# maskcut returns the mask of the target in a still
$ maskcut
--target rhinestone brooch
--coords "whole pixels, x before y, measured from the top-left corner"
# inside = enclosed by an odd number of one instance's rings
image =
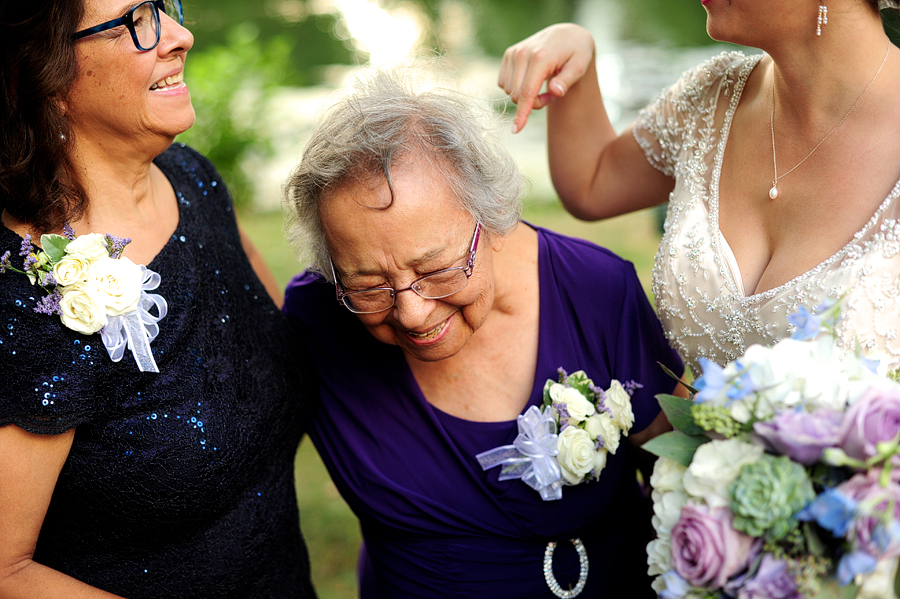
[[[580,595],[584,588],[588,577],[589,565],[587,552],[582,542],[579,538],[574,538],[570,540],[574,546],[578,555],[580,568],[579,578],[575,586],[569,590],[564,590],[556,579],[553,573],[553,557],[557,544],[556,542],[549,542],[545,549],[543,564],[543,569],[545,580],[549,588],[554,595],[562,599],[571,599]]]

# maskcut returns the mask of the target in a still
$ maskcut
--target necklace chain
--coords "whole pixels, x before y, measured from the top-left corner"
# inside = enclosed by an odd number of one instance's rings
[[[890,51],[891,43],[892,42],[888,41],[886,52],[881,63],[872,78],[853,104],[840,120],[804,158],[791,169],[779,176],[778,173],[776,151],[774,125],[775,103],[775,80],[773,75],[772,92],[772,106],[770,122],[770,128],[772,140],[774,176],[772,187],[769,192],[770,198],[774,200],[778,197],[779,193],[777,187],[778,180],[788,175],[800,166],[833,134],[850,115],[868,91],[875,81],[880,73],[886,61]]]

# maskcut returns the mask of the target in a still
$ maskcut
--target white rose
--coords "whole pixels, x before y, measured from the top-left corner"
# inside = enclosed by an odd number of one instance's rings
[[[106,308],[100,295],[92,285],[85,283],[79,283],[66,288],[62,296],[60,303],[61,318],[64,325],[69,328],[78,332],[89,334],[96,333],[107,324],[107,317]]]
[[[647,545],[648,563],[648,575],[655,576],[668,572],[671,568],[671,558],[670,537],[663,538],[658,538],[652,541]]]
[[[66,245],[66,253],[83,259],[88,262],[109,256],[109,254],[106,243],[105,235],[93,233],[79,236]]]
[[[687,502],[688,497],[682,490],[663,493],[656,495],[654,492],[653,513],[653,524],[658,534],[670,534],[673,527],[677,524],[680,519],[682,509]]]
[[[98,290],[110,315],[120,315],[135,310],[140,297],[142,284],[142,273],[140,268],[129,259],[124,257],[116,259],[106,257],[95,262],[91,265],[90,272],[91,281]]]
[[[551,387],[550,394],[554,404],[559,403],[565,404],[570,418],[577,422],[583,421],[589,416],[596,412],[595,406],[589,401],[577,389],[570,387],[564,387],[561,392],[556,392],[558,399],[553,399],[555,389]]]
[[[598,412],[585,420],[585,429],[593,439],[602,438],[604,442],[603,447],[611,453],[615,454],[618,448],[621,437],[621,431],[610,416],[605,412]]]
[[[573,485],[578,484],[594,467],[595,445],[587,431],[574,426],[569,426],[558,436],[558,447],[559,453],[557,457],[563,475],[567,482]]]
[[[594,450],[594,459],[593,470],[595,479],[599,479],[603,469],[604,469],[607,461],[608,451],[604,450]]]
[[[553,403],[560,401],[562,394],[567,387],[563,384],[553,382],[555,383],[550,383],[548,391],[550,397]]]
[[[68,256],[56,263],[53,268],[54,277],[59,285],[69,286],[87,279],[90,262],[80,257]]]
[[[650,480],[650,484],[654,491],[664,492],[671,491],[679,491],[683,490],[682,479],[687,467],[674,460],[668,458],[660,457],[656,462]]]
[[[618,380],[613,380],[610,387],[605,393],[605,404],[610,411],[614,421],[626,435],[634,423],[634,415],[631,404],[631,397]]]
[[[692,461],[683,478],[683,485],[689,495],[703,500],[711,507],[724,507],[729,505],[730,501],[728,486],[736,477],[742,466],[759,460],[764,452],[763,448],[734,439],[714,440],[700,446],[695,453]]]

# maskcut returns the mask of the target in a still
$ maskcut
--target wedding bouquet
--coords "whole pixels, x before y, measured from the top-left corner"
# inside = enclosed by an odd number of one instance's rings
[[[656,539],[648,545],[648,562],[655,588],[662,599],[800,599],[818,596],[887,598],[895,596],[894,577],[900,542],[900,384],[877,371],[877,363],[836,346],[832,331],[839,315],[839,304],[828,302],[811,313],[803,309],[789,320],[798,328],[794,336],[771,347],[751,346],[741,358],[723,367],[702,359],[703,375],[696,380],[691,401],[671,396],[658,397],[675,430],[646,443],[645,448],[659,456],[651,480]]]
[[[543,500],[557,500],[562,498],[562,485],[570,486],[598,479],[606,463],[607,455],[616,453],[623,435],[627,436],[635,420],[631,405],[631,395],[640,384],[628,380],[625,385],[614,379],[607,390],[597,387],[584,371],[577,371],[570,375],[559,367],[559,381],[547,380],[543,389],[543,409],[533,406],[517,418],[519,433],[513,445],[500,446],[477,455],[478,462],[485,470],[499,465],[503,466],[499,480],[520,479],[540,493]]]

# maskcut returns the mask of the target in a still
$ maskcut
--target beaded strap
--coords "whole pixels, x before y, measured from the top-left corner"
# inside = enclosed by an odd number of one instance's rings
[[[543,568],[544,576],[547,584],[553,594],[562,599],[571,599],[578,596],[583,590],[587,580],[589,569],[589,565],[587,553],[582,541],[578,538],[569,539],[574,546],[579,558],[580,569],[579,578],[574,588],[567,590],[563,590],[553,574],[553,556],[557,543],[552,541],[548,543],[544,553]]]

